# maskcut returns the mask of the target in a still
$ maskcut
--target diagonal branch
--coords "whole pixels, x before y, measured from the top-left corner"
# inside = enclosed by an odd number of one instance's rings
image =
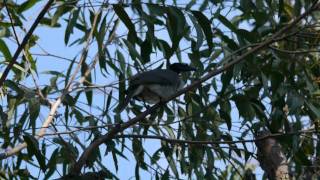
[[[10,62],[2,74],[1,78],[0,79],[0,87],[2,86],[5,80],[13,66],[16,62],[19,55],[25,46],[32,35],[35,29],[38,25],[41,19],[42,19],[49,9],[54,0],[49,0],[42,10],[41,11],[38,16],[35,20],[31,27],[23,39],[21,43],[18,47],[15,53]],[[6,4],[6,1],[5,2]]]
[[[156,104],[142,113],[126,122],[110,130],[108,133],[93,141],[89,146],[82,154],[78,161],[74,166],[70,173],[72,175],[76,175],[80,174],[80,172],[86,161],[93,151],[95,149],[104,142],[113,138],[119,133],[123,131],[143,119],[148,115],[155,112],[161,106],[165,103],[193,89],[199,87],[202,83],[215,76],[221,73],[227,69],[240,62],[250,55],[254,54],[268,46],[274,42],[286,32],[288,31],[304,18],[314,11],[319,9],[319,5],[316,0],[312,7],[302,14],[289,24],[281,29],[269,38],[237,58],[224,65],[224,66],[215,70],[210,71],[204,76],[190,85],[182,89],[167,99],[162,102]]]

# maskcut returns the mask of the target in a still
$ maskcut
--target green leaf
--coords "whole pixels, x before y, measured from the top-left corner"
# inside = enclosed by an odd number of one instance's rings
[[[24,91],[20,88],[18,83],[15,82],[10,80],[6,80],[4,83],[5,86],[8,87],[16,92],[17,94],[22,96],[24,93]]]
[[[179,46],[180,41],[184,35],[186,31],[186,20],[183,13],[182,14],[181,10],[175,7],[167,7],[167,27],[170,37],[172,41],[172,51],[176,51],[176,50]]]
[[[241,94],[237,94],[239,95],[234,95],[232,98],[236,104],[238,110],[240,115],[246,120],[252,120],[254,118],[255,114],[254,108],[252,107],[251,103],[248,98],[248,97]]]
[[[74,113],[77,120],[80,124],[84,123],[85,122],[85,118],[84,117],[80,111],[76,109],[73,109],[72,113],[73,112]]]
[[[56,170],[57,160],[58,162],[59,149],[57,149],[59,148],[55,149],[51,155],[51,156],[47,164],[48,170],[45,175],[45,178],[43,179],[49,179],[53,174]]]
[[[87,100],[89,106],[93,105],[92,104],[93,93],[91,89],[87,89],[89,90],[85,90],[85,92]],[[85,77],[85,81],[83,83],[84,86],[87,87],[92,85],[92,82],[91,73],[90,73]],[[86,72],[90,70],[87,64],[83,61],[81,68],[81,72],[82,76],[84,76]]]
[[[150,55],[152,52],[152,43],[149,38],[146,38],[145,41],[142,42],[140,50],[141,50],[141,55],[143,65],[144,64],[150,62]]]
[[[61,27],[61,24],[59,23],[52,24],[52,19],[44,17],[40,20],[40,22],[39,23],[43,25],[45,25],[51,27],[57,28]]]
[[[65,82],[65,86],[67,86],[70,76],[72,69],[73,66],[76,61],[76,58],[74,58],[70,64],[67,71],[66,76]]]
[[[137,62],[137,58],[139,61],[139,62],[143,62],[141,57],[140,55],[134,46],[131,42],[125,39],[123,39],[124,43],[125,43],[129,50],[130,55],[133,60],[139,64],[141,64]]]
[[[140,167],[145,170],[149,170],[148,169],[145,163],[144,158],[144,149],[142,145],[142,143],[139,139],[135,138],[134,138],[132,142],[132,149],[136,160],[139,166]]]
[[[122,6],[124,5],[114,4],[116,5],[113,5],[114,10],[117,15],[126,26],[127,27],[129,31],[128,36],[128,41],[130,41],[130,43],[135,44],[138,38],[137,39],[137,35],[134,24],[132,23],[130,18]]]
[[[74,9],[72,15],[71,13],[68,21],[68,24],[66,28],[64,41],[66,45],[67,45],[69,41],[70,35],[71,34],[73,33],[73,29],[76,23],[80,12],[80,8],[76,8],[78,9]]]
[[[212,30],[211,25],[211,23],[209,19],[201,12],[197,11],[191,11],[194,16],[195,17],[202,28],[203,31],[206,37],[207,43],[210,51],[212,50],[213,46],[213,34],[211,28]]]
[[[38,98],[31,98],[29,101],[29,107],[28,105],[30,116],[30,123],[33,128],[34,129],[36,125],[36,123],[35,123],[37,118],[38,118],[40,111],[40,103]]]
[[[225,111],[220,109],[219,112],[221,118],[224,119],[227,125],[229,132],[231,129],[232,125],[232,121],[229,113],[225,112]]]
[[[220,21],[221,22],[228,28],[232,31],[235,32],[237,31],[237,27],[232,24],[227,18],[221,15],[219,15],[218,18]]]
[[[239,48],[237,44],[234,40],[229,38],[228,36],[224,35],[225,34],[221,31],[222,30],[216,29],[216,34],[219,35],[224,42],[227,43],[228,47],[233,50],[237,50]]]
[[[112,89],[108,95],[106,106],[105,112],[106,114],[109,110],[112,98],[112,94],[113,92]]]
[[[169,180],[169,174],[170,176],[169,171],[169,169],[167,169],[163,175],[162,174],[161,180]]]
[[[105,58],[106,60],[105,50],[106,52],[104,45],[104,41],[106,34],[107,29],[106,26],[106,22],[107,14],[106,14],[103,19],[99,29],[98,35],[96,36],[97,40],[98,47],[99,61],[100,68],[105,70],[106,71],[107,71],[106,67]]]
[[[0,50],[4,56],[6,60],[7,61],[11,61],[12,57],[10,51],[5,42],[1,39],[0,40]]]
[[[174,161],[173,156],[172,158],[172,153],[173,153],[171,148],[170,148],[162,142],[162,148],[166,158],[168,162],[170,168],[175,175],[178,180],[179,178],[179,174],[177,169],[176,164]]]
[[[193,15],[189,14],[189,16],[195,28],[197,35],[197,39],[196,44],[194,48],[197,52],[203,43],[203,37],[204,39],[203,33],[201,27],[198,23],[196,18]]]
[[[296,93],[288,93],[287,99],[287,103],[289,108],[290,114],[294,113],[302,107],[304,103],[304,98],[300,95]]]
[[[122,53],[118,50],[116,52],[117,56],[120,66],[121,71],[124,73],[126,68],[126,64],[125,59]]]
[[[318,118],[320,118],[320,112],[319,108],[315,107],[313,104],[306,101],[305,102],[306,106],[310,109],[313,114]]]
[[[41,2],[38,0],[26,0],[25,2],[20,5],[17,9],[17,13],[20,14],[24,11],[25,11],[31,8],[38,2]]]
[[[71,12],[74,7],[74,5],[75,7],[78,1],[69,1],[67,2],[61,2],[63,3],[59,6],[58,7],[53,16],[52,19],[51,25],[54,26],[56,24],[60,17],[61,17],[65,14]]]
[[[23,137],[25,142],[27,143],[27,148],[29,156],[32,157],[34,155],[35,155],[38,162],[42,171],[45,172],[46,170],[45,158],[42,154],[39,148],[39,145],[37,140],[32,136],[28,134],[25,134]]]
[[[168,41],[161,40],[163,39],[158,39],[157,44],[158,48],[163,52],[163,55],[168,61],[173,54],[173,51],[172,50],[167,42]]]

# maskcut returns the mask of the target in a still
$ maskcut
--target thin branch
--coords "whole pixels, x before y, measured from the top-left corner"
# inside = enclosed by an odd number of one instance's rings
[[[29,30],[23,39],[21,43],[18,47],[15,53],[10,62],[2,74],[1,78],[0,79],[0,86],[1,88],[5,80],[13,66],[16,62],[19,55],[25,46],[28,42],[28,41],[31,37],[35,29],[38,25],[41,19],[42,19],[49,9],[54,0],[49,0],[42,10],[41,11]],[[5,2],[6,4],[6,1]]]
[[[306,17],[311,13],[319,8],[319,4],[315,3],[312,7],[297,18],[289,24],[277,32],[269,38],[259,45],[254,47],[234,60],[227,63],[222,67],[218,69],[210,71],[204,76],[190,85],[184,88],[165,100],[156,104],[150,108],[140,114],[117,127],[111,129],[108,133],[93,141],[85,151],[84,151],[79,159],[70,172],[70,174],[75,175],[79,174],[86,161],[93,151],[95,149],[101,144],[108,140],[112,139],[119,133],[123,131],[143,119],[148,115],[155,112],[160,107],[167,102],[191,90],[200,86],[204,82],[208,80],[214,76],[221,73],[227,69],[239,63],[244,60],[248,56],[254,54],[268,46],[274,42],[276,38],[280,37],[297,24],[301,20]]]
[[[175,139],[171,138],[167,138],[163,136],[149,135],[142,135],[128,134],[116,135],[111,139],[126,138],[136,138],[151,139],[155,139],[164,141],[169,143],[178,144],[188,144],[201,145],[205,145],[212,144],[210,145],[227,144],[237,144],[250,143],[262,141],[269,138],[274,138],[283,136],[287,136],[305,134],[313,134],[320,133],[313,129],[309,129],[307,130],[301,130],[296,132],[282,133],[276,133],[267,135],[254,139],[245,140],[225,141],[205,141],[189,140]]]
[[[278,48],[273,46],[269,46],[270,49],[283,53],[290,54],[305,54],[315,52],[319,53],[320,52],[320,48],[319,50],[317,49],[302,50],[298,51],[297,50],[293,51],[289,50],[281,49]]]

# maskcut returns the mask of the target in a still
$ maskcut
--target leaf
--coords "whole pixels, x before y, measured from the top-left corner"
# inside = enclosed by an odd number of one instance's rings
[[[40,103],[38,98],[31,98],[29,101],[29,107],[28,105],[30,116],[30,123],[33,129],[35,129],[36,123],[35,123],[37,118],[38,118],[40,111]]]
[[[19,84],[11,80],[5,80],[4,84],[7,88],[8,87],[14,91],[16,91],[17,94],[21,96],[23,96],[24,92],[19,86]]]
[[[220,36],[223,41],[227,43],[228,47],[233,50],[237,50],[239,48],[237,44],[234,40],[229,38],[228,36],[224,35],[222,31],[218,29],[216,29],[216,34]]]
[[[57,28],[61,27],[61,24],[59,23],[52,24],[52,19],[44,17],[40,20],[40,22],[39,23],[43,25],[45,25],[51,27]]]
[[[124,73],[126,68],[126,64],[125,59],[122,53],[118,50],[116,52],[117,56],[120,66],[121,71]]]
[[[0,50],[4,56],[6,60],[7,61],[11,61],[12,57],[10,51],[5,42],[1,39],[0,40]]]
[[[162,148],[166,158],[169,164],[169,166],[172,171],[175,175],[177,179],[179,179],[179,175],[176,165],[172,156],[172,149],[170,148],[166,145],[162,143]]]
[[[162,174],[161,180],[169,180],[169,174],[170,176],[169,171],[169,169],[167,169],[163,175]]]
[[[204,39],[203,33],[201,27],[198,23],[196,18],[193,15],[189,14],[189,16],[196,30],[197,35],[197,39],[195,47],[194,46],[195,51],[198,51],[201,46],[203,42],[203,37]]]
[[[126,26],[127,27],[129,31],[128,36],[128,41],[130,41],[130,43],[135,44],[136,40],[138,39],[134,24],[132,23],[130,18],[122,6],[124,5],[114,4],[113,7],[114,10],[117,15]]]
[[[67,71],[66,76],[65,82],[65,86],[67,86],[70,76],[72,69],[73,66],[76,61],[76,58],[74,58],[70,64]]]
[[[131,42],[125,39],[123,39],[123,40],[127,47],[128,47],[131,58],[136,62],[139,64],[141,64],[139,62],[141,62],[143,62],[141,57],[140,55],[134,46]],[[138,63],[137,60],[138,59],[139,61]]]
[[[307,106],[311,111],[317,118],[320,118],[320,110],[311,103],[310,103],[306,101],[305,102],[305,103]]]
[[[66,45],[67,45],[69,41],[70,35],[71,34],[73,33],[73,29],[76,23],[80,12],[80,8],[76,8],[78,9],[74,9],[72,14],[70,15],[68,23],[66,28],[64,41]]]
[[[34,155],[35,155],[38,162],[42,171],[45,172],[46,170],[45,158],[41,153],[38,142],[34,137],[28,134],[25,134],[23,137],[25,142],[27,143],[27,148],[29,156],[32,157]]]
[[[85,122],[85,118],[84,117],[80,111],[76,109],[72,109],[74,110],[72,111],[74,114],[78,122],[81,124]]]
[[[106,34],[107,29],[106,28],[106,23],[107,13],[104,17],[100,26],[99,31],[96,37],[98,46],[99,62],[100,68],[105,70],[106,71],[107,71],[106,66],[105,60],[106,58],[105,52],[104,41]]]
[[[17,9],[17,13],[20,14],[25,11],[31,8],[38,2],[41,2],[38,0],[26,0],[25,2],[20,5]]]
[[[252,120],[254,118],[255,114],[255,112],[252,106],[250,101],[249,101],[248,97],[240,94],[236,94],[238,95],[234,95],[232,98],[236,104],[238,110],[240,115],[246,120]]]
[[[179,9],[175,7],[167,7],[167,12],[166,12],[168,17],[167,18],[167,27],[170,37],[172,41],[172,51],[176,51],[176,50],[179,46],[180,41],[184,35],[186,31],[186,21],[184,16],[180,9]]]
[[[218,18],[220,21],[221,22],[228,28],[232,31],[235,32],[237,31],[237,27],[232,24],[228,19],[220,14],[218,17]]]
[[[69,1],[61,2],[60,0],[61,4],[62,5],[59,5],[52,18],[52,20],[51,25],[54,26],[56,24],[60,17],[62,17],[64,14],[69,13],[71,12],[73,8],[77,5],[78,1]]]
[[[220,115],[222,119],[224,119],[228,128],[229,132],[231,129],[232,125],[232,121],[229,113],[225,112],[225,111],[220,109],[219,112]]]
[[[289,108],[289,114],[293,114],[294,113],[302,107],[304,103],[304,98],[300,95],[296,93],[288,93],[287,98],[287,104]]]
[[[48,170],[45,175],[45,178],[43,179],[47,179],[51,177],[56,170],[56,167],[59,153],[59,149],[57,149],[59,148],[55,149],[51,155],[51,156],[47,164]]]
[[[157,44],[158,48],[163,52],[163,55],[168,61],[170,58],[173,54],[173,53],[172,49],[171,49],[169,44],[165,41],[161,39],[158,39]]]
[[[211,22],[209,20],[202,12],[198,11],[191,11],[194,16],[197,20],[201,27],[206,37],[207,43],[210,51],[212,50],[213,46],[213,34],[211,28],[212,30],[211,26]]]
[[[109,110],[111,102],[111,100],[113,96],[112,95],[113,92],[112,89],[108,95],[106,106],[106,107],[105,111],[106,115]]]
[[[142,145],[142,143],[139,139],[135,138],[134,138],[132,142],[132,149],[136,160],[138,165],[140,165],[138,166],[145,170],[149,170],[148,169],[145,163],[144,158],[144,149]]]
[[[40,74],[48,74],[57,76],[61,77],[65,77],[64,73],[62,73],[58,71],[45,71]]]
[[[88,88],[85,92],[87,100],[89,106],[93,105],[92,104],[93,93],[91,89]],[[90,72],[85,78],[85,81],[83,81],[83,85],[86,87],[90,86],[92,85],[92,81],[91,74]],[[86,72],[90,70],[87,64],[83,61],[81,68],[81,72],[82,76],[85,76]]]
[[[140,50],[141,48],[141,55],[142,63],[144,64],[150,62],[150,55],[152,51],[152,44],[149,38],[146,38],[145,41],[142,42],[141,46]]]

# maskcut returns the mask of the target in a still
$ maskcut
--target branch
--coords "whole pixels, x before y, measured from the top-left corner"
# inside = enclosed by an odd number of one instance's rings
[[[10,62],[2,74],[1,78],[0,79],[0,86],[1,88],[5,80],[13,66],[16,62],[19,55],[24,48],[28,41],[32,35],[35,29],[38,25],[40,21],[44,16],[49,9],[54,0],[49,0],[37,17],[29,30],[23,39],[21,43],[18,47],[15,53]],[[5,2],[6,4],[6,1]]]
[[[169,143],[180,144],[188,144],[201,145],[205,145],[212,144],[210,145],[225,144],[239,144],[257,142],[261,141],[265,141],[266,139],[279,137],[284,136],[296,135],[305,134],[309,134],[320,133],[313,129],[309,129],[307,130],[301,130],[296,132],[282,133],[266,134],[268,135],[261,136],[255,139],[244,140],[226,141],[213,141],[207,140],[209,141],[201,140],[183,140],[179,139],[167,138],[163,136],[149,135],[142,135],[128,134],[116,135],[111,139],[124,138],[137,138],[152,139],[156,139],[164,141]]]
[[[112,139],[119,133],[123,131],[143,119],[148,115],[154,112],[161,106],[165,103],[191,90],[200,86],[204,82],[216,75],[221,73],[227,69],[240,62],[244,60],[248,56],[258,52],[259,51],[268,46],[274,42],[276,38],[280,37],[293,27],[301,20],[307,16],[312,12],[318,9],[319,4],[315,3],[312,7],[293,21],[289,24],[277,32],[269,38],[262,43],[254,47],[250,50],[234,60],[229,62],[219,69],[214,70],[210,71],[204,76],[190,85],[182,89],[167,99],[162,102],[156,104],[150,108],[135,117],[124,123],[110,130],[108,133],[93,141],[85,151],[84,151],[79,159],[70,172],[71,175],[75,175],[79,174],[86,161],[93,151],[95,149],[101,144],[108,140]]]

